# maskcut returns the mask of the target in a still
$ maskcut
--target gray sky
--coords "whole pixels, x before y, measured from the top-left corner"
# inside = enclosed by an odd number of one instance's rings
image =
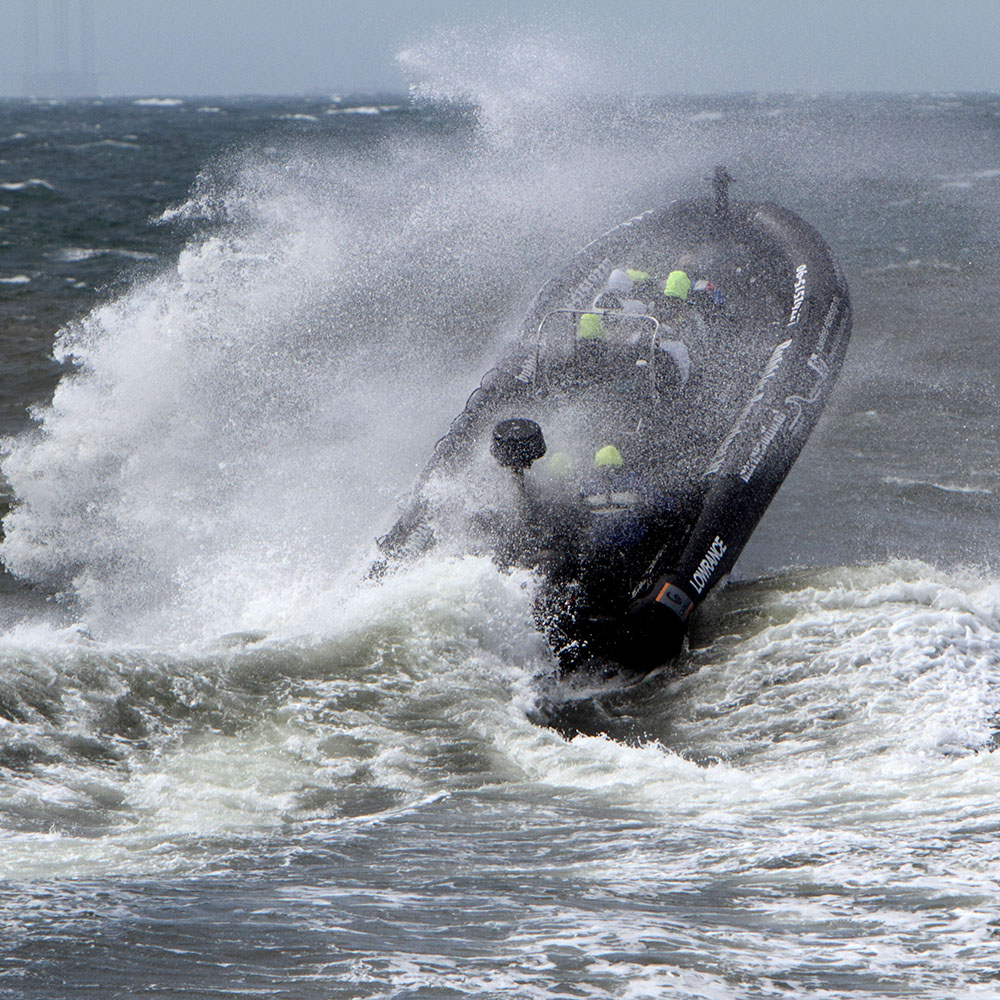
[[[632,0],[614,3],[599,0],[315,0],[0,0],[0,95],[20,96],[24,72],[32,70],[32,18],[39,22],[38,68],[43,72],[82,69],[80,6],[92,10],[94,67],[102,94],[153,96],[321,93],[375,88],[402,91],[413,78],[414,59],[407,76],[396,63],[395,54],[404,47],[417,54],[418,75],[455,62],[467,78],[481,72],[504,86],[493,47],[507,50],[506,71],[511,72],[510,52],[543,38],[546,42],[524,65],[527,74],[561,66],[584,88],[627,92],[828,91],[1000,91],[1000,0],[815,0]],[[545,45],[562,50],[549,58]]]

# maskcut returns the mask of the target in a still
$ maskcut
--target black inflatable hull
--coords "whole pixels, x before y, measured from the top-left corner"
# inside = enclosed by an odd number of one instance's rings
[[[642,671],[664,664],[680,651],[689,622],[708,594],[728,574],[817,422],[843,362],[851,327],[851,306],[845,279],[820,235],[793,212],[770,203],[728,202],[720,185],[715,198],[676,202],[627,221],[582,250],[537,296],[514,345],[484,379],[440,442],[400,520],[380,542],[388,563],[441,543],[488,551],[502,564],[533,566],[543,578],[537,604],[538,620],[567,670],[597,662]],[[655,264],[660,292],[664,273],[678,262],[711,280],[723,305],[704,295],[664,318],[656,290],[643,299],[623,300],[601,293],[623,266]],[[588,459],[596,450],[642,484],[620,508],[596,510]],[[526,425],[544,430],[550,458],[564,456],[560,469],[575,460],[581,472],[553,474]],[[518,418],[512,458],[493,434],[497,423]],[[601,344],[588,343],[584,335],[599,329]]]

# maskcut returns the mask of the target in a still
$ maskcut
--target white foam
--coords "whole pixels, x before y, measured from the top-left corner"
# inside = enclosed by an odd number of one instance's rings
[[[167,108],[179,107],[185,103],[183,99],[175,98],[150,97],[133,100],[133,105],[137,106]]]
[[[78,150],[109,148],[127,150],[138,150],[143,149],[141,145],[135,141],[131,141],[111,139],[104,139],[81,144],[70,148]]]
[[[29,276],[22,274],[5,277],[0,277],[0,284],[11,285],[25,285],[31,283],[32,278]]]
[[[158,259],[156,255],[145,251],[134,251],[123,248],[101,248],[65,247],[50,255],[53,259],[67,263],[82,262],[108,256],[114,256],[133,261],[148,261]]]
[[[95,799],[115,803],[103,835],[80,839],[69,832],[19,832],[0,839],[0,862],[16,867],[20,877],[178,871],[197,863],[199,841],[233,835],[257,837],[294,825],[364,825],[436,801],[474,780],[489,785],[506,766],[491,749],[496,731],[510,727],[532,728],[511,703],[528,676],[518,664],[531,663],[540,650],[531,620],[529,578],[501,574],[489,560],[468,558],[419,562],[377,584],[312,595],[298,608],[261,605],[261,617],[274,628],[269,638],[256,634],[164,650],[96,642],[77,629],[30,623],[0,636],[0,653],[8,665],[4,695],[23,709],[18,740],[48,753],[50,782],[32,779],[0,789],[0,813],[15,808],[49,830],[47,818],[71,810],[93,813]],[[54,692],[82,738],[106,746],[109,738],[101,729],[111,701],[129,706],[143,720],[145,753],[131,747],[128,768],[109,768],[96,777],[88,764],[62,752],[58,729],[38,708],[43,691]],[[449,732],[482,759],[473,770],[464,749],[458,749],[451,777],[441,767],[449,753],[441,745],[440,732]],[[220,712],[239,723],[222,733],[211,721]]]
[[[674,684],[649,682],[657,697],[635,693],[636,705],[647,703],[653,733],[660,713],[668,719],[664,733],[674,750],[655,743],[633,748],[594,737],[578,737],[565,754],[545,735],[511,734],[510,751],[536,779],[593,791],[606,787],[609,797],[694,815],[709,807],[745,818],[764,814],[780,801],[783,811],[811,816],[827,809],[845,813],[841,822],[849,826],[852,808],[902,817],[941,811],[943,801],[962,797],[954,785],[982,774],[983,751],[992,748],[1000,701],[1000,590],[991,580],[944,575],[920,564],[894,563],[886,566],[815,574],[815,584],[758,592],[758,602],[775,601],[783,621],[757,633],[704,648],[693,656],[699,671]],[[678,756],[677,752],[721,760],[707,769]],[[990,764],[991,781],[1000,777]]]
[[[954,483],[939,483],[931,481],[897,476],[887,476],[882,478],[884,483],[907,487],[922,486],[948,493],[987,495],[992,495],[994,491],[988,488]]]
[[[355,106],[357,107],[339,108],[328,108],[324,113],[328,115],[335,115],[339,114],[352,115],[362,115],[373,116],[382,113],[383,109],[377,106]]]
[[[55,255],[56,259],[66,262],[79,262],[89,260],[103,255],[104,251],[101,249],[89,248],[69,247],[58,250]]]
[[[0,182],[0,190],[15,192],[25,191],[39,188],[54,191],[53,185],[46,180],[39,178],[32,178],[26,181],[8,182]]]

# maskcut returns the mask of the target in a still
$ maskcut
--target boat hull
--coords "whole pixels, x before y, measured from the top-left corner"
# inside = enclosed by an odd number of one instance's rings
[[[645,672],[676,657],[697,607],[730,571],[818,421],[844,359],[851,328],[850,296],[843,275],[819,234],[792,211],[770,203],[734,202],[718,198],[675,202],[625,222],[580,251],[537,295],[514,342],[441,439],[398,523],[380,542],[389,563],[443,542],[489,552],[500,564],[532,566],[541,577],[536,616],[566,670],[597,663]],[[536,426],[545,443],[531,443],[527,460],[505,458],[493,437],[504,420]],[[702,279],[686,302],[662,294],[681,266]]]

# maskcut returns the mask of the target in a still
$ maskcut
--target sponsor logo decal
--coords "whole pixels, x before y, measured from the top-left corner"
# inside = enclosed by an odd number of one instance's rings
[[[807,363],[808,368],[816,374],[817,378],[810,395],[791,395],[785,398],[785,404],[793,416],[789,427],[790,432],[794,432],[802,417],[803,408],[817,402],[821,393],[822,385],[829,375],[830,371],[828,363],[816,354],[812,354]]]
[[[666,583],[656,596],[655,600],[675,613],[682,621],[686,621],[695,605],[692,599],[679,587],[672,583]]]
[[[800,312],[805,299],[806,283],[808,268],[806,264],[801,264],[796,268],[795,277],[795,283],[793,293],[793,302],[792,311],[787,326],[792,327],[796,325],[798,321]]]
[[[725,542],[718,536],[716,536],[692,576],[690,583],[696,593],[700,595],[704,590],[727,549]]]
[[[836,317],[841,305],[841,299],[835,295],[832,299],[822,326],[816,347],[816,352],[824,352]]]
[[[750,454],[739,471],[738,476],[747,484],[787,419],[787,414],[783,411],[772,410],[772,419],[764,434],[755,444]]]
[[[613,269],[612,263],[609,259],[605,258],[575,287],[569,299],[570,303],[574,306],[589,306],[605,287],[608,277]]]
[[[515,378],[524,383],[530,384],[534,381],[537,370],[537,354],[533,352],[526,355],[518,372],[516,373]]]
[[[763,398],[768,384],[776,375],[785,352],[792,344],[793,340],[789,339],[776,346],[765,370],[757,384],[755,389],[739,417],[717,451],[705,474],[706,476],[714,474],[720,471],[730,447],[735,439],[743,432],[752,411]]]

